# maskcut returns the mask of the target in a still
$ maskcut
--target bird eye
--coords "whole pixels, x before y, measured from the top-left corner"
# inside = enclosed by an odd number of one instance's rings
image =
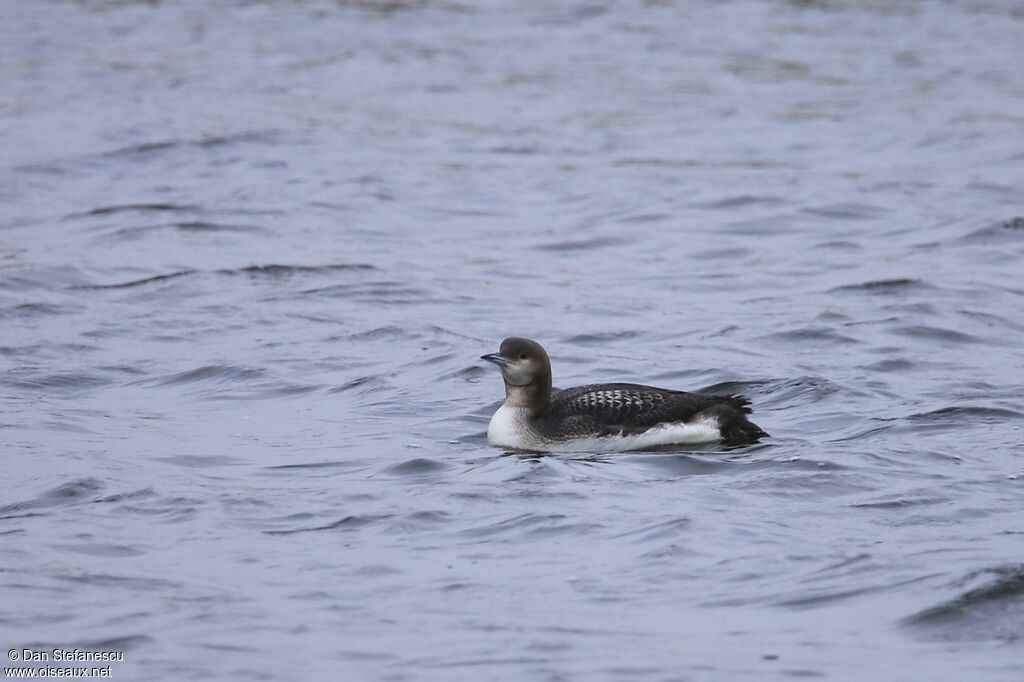
[[[523,360],[527,359],[527,354],[523,353],[518,357]]]

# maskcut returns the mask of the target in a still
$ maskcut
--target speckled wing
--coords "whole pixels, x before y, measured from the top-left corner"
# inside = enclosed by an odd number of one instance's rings
[[[633,384],[602,384],[576,387],[559,392],[552,397],[550,414],[564,419],[578,417],[603,425],[643,429],[664,422],[689,421],[699,413],[730,398],[706,396]]]

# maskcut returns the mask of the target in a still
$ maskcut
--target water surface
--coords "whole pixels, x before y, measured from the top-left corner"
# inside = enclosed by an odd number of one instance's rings
[[[1024,279],[1024,14],[1015,1],[871,2],[338,2],[6,2],[0,29],[0,439],[6,484],[0,499],[0,645],[124,650],[114,679],[667,680],[1019,680],[1024,678]],[[754,448],[560,457],[510,455],[485,444],[485,424],[502,396],[498,372],[476,360],[510,334],[533,336],[550,350],[557,385],[619,380],[690,389],[724,387],[747,394],[771,439]]]

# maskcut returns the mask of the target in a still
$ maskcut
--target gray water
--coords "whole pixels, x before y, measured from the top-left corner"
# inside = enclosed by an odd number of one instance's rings
[[[1024,680],[1024,6],[1013,0],[460,3],[435,0],[264,2],[3,2],[0,36],[0,644],[7,648],[121,650],[114,680],[570,680]],[[746,393],[770,439],[748,449],[531,457],[490,448],[483,433],[503,394],[498,372],[476,359],[512,333],[537,338],[551,353],[557,386],[613,380]]]

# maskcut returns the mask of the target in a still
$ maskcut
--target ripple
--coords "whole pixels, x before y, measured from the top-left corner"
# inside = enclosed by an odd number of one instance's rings
[[[182,583],[176,581],[146,576],[121,575],[106,573],[83,573],[79,574],[60,574],[52,576],[59,580],[90,586],[138,591],[155,591],[178,590],[183,587]]]
[[[255,278],[265,277],[278,279],[301,274],[323,274],[341,271],[367,271],[377,269],[373,265],[362,263],[336,263],[323,265],[300,265],[278,264],[252,265],[236,268],[224,268],[211,271],[204,271],[192,269],[181,270],[149,276],[131,280],[106,284],[90,284],[69,286],[70,290],[90,290],[121,289],[137,287],[198,274],[211,274],[231,276],[246,275]]]
[[[1015,420],[1024,419],[1024,414],[1011,409],[979,406],[951,406],[914,414],[907,417],[908,421],[927,424],[951,424],[974,423],[1001,424],[1009,420]]]
[[[239,458],[223,455],[173,455],[175,456],[161,457],[154,458],[154,461],[158,461],[183,467],[192,468],[209,468],[240,465],[245,461]]]
[[[104,376],[87,372],[60,373],[29,376],[22,378],[17,375],[27,374],[22,371],[15,371],[10,373],[8,377],[0,378],[0,385],[6,385],[19,388],[36,389],[52,389],[56,392],[61,393],[71,390],[82,391],[98,388],[110,385],[114,381]]]
[[[47,316],[51,316],[67,314],[78,311],[75,308],[53,304],[39,302],[41,303],[24,303],[6,307],[0,307],[0,319],[29,319]]]
[[[396,325],[387,325],[376,327],[338,337],[332,337],[328,340],[343,339],[353,341],[369,341],[388,340],[411,339],[417,338],[417,335],[402,326]]]
[[[672,538],[689,531],[692,525],[692,520],[688,517],[679,517],[639,526],[613,536],[615,538],[629,538],[633,541],[641,543]]]
[[[625,240],[618,237],[595,237],[589,239],[560,241],[547,243],[534,246],[533,248],[540,251],[563,252],[586,251],[600,249],[623,244]]]
[[[964,332],[927,325],[904,325],[890,329],[892,333],[902,336],[944,344],[976,344],[982,342],[978,338]]]
[[[192,270],[183,270],[179,271],[142,278],[119,283],[96,285],[81,285],[70,287],[74,289],[95,290],[132,288],[149,284],[166,281],[194,274],[198,271]]]
[[[349,284],[337,284],[303,290],[301,294],[327,298],[340,298],[369,303],[398,304],[408,304],[424,303],[433,299],[427,291],[403,282],[387,280],[379,280]]]
[[[388,533],[401,536],[411,533],[419,534],[431,530],[447,527],[458,520],[448,513],[441,511],[419,511],[394,518],[388,529]]]
[[[881,294],[900,293],[910,290],[930,289],[935,287],[921,280],[910,278],[897,278],[891,279],[875,280],[854,284],[840,286],[830,290],[830,292],[860,292]]]
[[[801,594],[780,599],[772,602],[772,605],[794,609],[807,609],[824,607],[835,603],[870,594],[876,594],[892,591],[927,579],[930,576],[917,576],[905,579],[858,586],[853,588],[828,588],[804,590]],[[862,578],[857,582],[863,582]]]
[[[721,248],[704,250],[697,253],[696,257],[702,260],[716,260],[737,261],[751,256],[755,253],[752,249],[741,247],[735,247],[731,248]]]
[[[595,523],[581,522],[574,518],[563,514],[551,514],[527,513],[488,523],[460,531],[457,535],[479,539],[511,534],[530,536],[549,536],[585,534],[591,530],[603,528],[602,524]]]
[[[300,265],[278,264],[252,265],[239,268],[217,270],[216,273],[229,275],[240,274],[274,277],[282,277],[297,274],[313,274],[328,273],[340,271],[363,271],[378,270],[374,265],[363,263],[335,263],[322,265]]]
[[[622,455],[623,461],[633,463],[642,466],[647,469],[657,471],[659,476],[686,477],[718,474],[737,465],[726,459],[699,456],[688,454],[667,454]],[[724,452],[723,447],[716,445],[708,445],[697,448],[702,451],[717,452]]]
[[[106,638],[82,640],[76,643],[77,648],[88,651],[121,651],[136,650],[152,643],[154,639],[149,636],[148,635],[124,635]]]
[[[808,219],[786,214],[777,215],[761,216],[752,219],[736,221],[724,225],[722,229],[727,233],[752,238],[769,235],[782,235],[798,233],[805,229],[804,225]]]
[[[383,470],[384,473],[400,476],[420,476],[433,474],[450,469],[449,465],[436,460],[425,458],[413,458],[394,465],[390,466]]]
[[[328,393],[332,394],[352,391],[362,395],[374,393],[384,389],[388,387],[388,383],[378,377],[370,376],[366,376],[350,380],[344,384],[328,389]]]
[[[314,462],[291,464],[269,466],[265,469],[272,470],[310,470],[339,469],[347,470],[360,468],[364,466],[362,463],[349,461],[323,461],[321,462]]]
[[[135,500],[155,497],[157,494],[150,486],[136,490],[122,493],[116,493],[104,496],[91,501],[96,504],[104,504],[119,503],[128,500]]]
[[[893,373],[906,372],[915,369],[918,364],[905,358],[891,358],[860,366],[873,373]]]
[[[470,383],[474,383],[483,377],[491,375],[491,372],[486,368],[477,365],[473,365],[440,375],[439,379],[444,380],[459,380]]]
[[[174,524],[194,520],[203,504],[203,500],[181,496],[161,496],[147,490],[139,491],[139,495],[126,497],[122,499],[114,499],[118,496],[93,501],[97,503],[106,502],[118,502],[118,511],[134,518],[145,519],[144,523],[151,523],[157,521]]]
[[[74,266],[59,268],[45,267],[21,268],[6,270],[0,269],[0,291],[6,293],[39,290],[51,291],[56,289],[60,289],[82,283],[85,278],[81,270]]]
[[[1024,239],[1024,217],[1015,217],[997,222],[976,230],[960,238],[960,241],[969,243],[974,242],[1006,242]]]
[[[744,208],[752,206],[769,205],[777,205],[785,202],[781,197],[769,196],[743,195],[737,195],[710,201],[690,204],[690,207],[714,210],[731,210],[739,208]]]
[[[131,385],[147,385],[163,387],[189,387],[192,395],[211,400],[267,400],[301,395],[319,390],[323,386],[308,384],[295,384],[272,376],[263,368],[244,367],[233,365],[208,365],[193,369],[153,378],[136,381]]]
[[[266,378],[267,374],[266,370],[230,365],[208,365],[172,374],[163,378],[147,381],[158,385],[169,386],[180,385],[201,382],[211,382],[221,384],[227,384],[246,383]]]
[[[957,596],[905,618],[902,624],[931,639],[950,641],[978,641],[991,640],[1018,641],[1024,638],[1024,564],[1007,564],[977,571],[954,583],[953,587],[961,589],[970,583],[983,582],[979,586],[966,590]]]
[[[172,230],[188,233],[269,233],[269,229],[256,225],[234,224],[200,220],[191,221],[164,223],[120,228],[107,235],[111,239],[137,239],[155,231]]]
[[[816,249],[852,252],[859,252],[864,250],[863,246],[856,242],[848,240],[830,240],[814,244]]]
[[[197,205],[164,203],[132,203],[128,204],[101,206],[82,213],[69,214],[66,218],[77,218],[85,216],[99,216],[123,213],[146,212],[187,212],[199,210]]]
[[[661,222],[675,218],[672,214],[664,213],[635,213],[618,218],[617,222],[628,224],[639,224]]]
[[[45,509],[66,506],[80,503],[94,497],[104,488],[104,484],[99,480],[94,478],[83,478],[70,481],[57,487],[51,489],[32,499],[7,505],[0,507],[0,514],[38,509]]]
[[[807,326],[770,334],[764,338],[778,341],[788,344],[796,343],[801,344],[831,344],[835,343],[846,344],[856,344],[861,343],[858,339],[842,334],[829,327],[819,326]]]
[[[139,549],[127,545],[103,543],[86,543],[82,544],[66,544],[53,546],[57,549],[72,553],[98,557],[119,558],[143,556],[145,552]]]
[[[804,208],[803,212],[813,215],[844,220],[870,220],[879,218],[887,213],[882,207],[864,204],[832,204],[816,207]]]
[[[267,232],[266,228],[250,225],[240,225],[198,220],[196,221],[178,222],[171,224],[176,228],[183,231],[192,232]]]
[[[143,143],[131,145],[104,152],[100,156],[108,158],[118,158],[134,160],[145,160],[167,152],[190,148],[199,149],[207,149],[225,146],[258,143],[268,143],[276,141],[275,131],[250,131],[223,135],[204,136],[196,139],[174,139]]]
[[[568,345],[600,345],[617,341],[637,338],[641,336],[641,332],[633,330],[626,330],[615,332],[591,333],[577,334],[563,339],[563,342]]]
[[[262,533],[269,535],[289,535],[312,532],[333,531],[353,531],[368,526],[380,523],[393,517],[393,514],[378,514],[376,515],[350,515],[324,525],[278,530],[266,530]]]
[[[979,322],[988,328],[1001,327],[1018,332],[1024,332],[1024,320],[1020,321],[1012,320],[996,313],[973,310],[960,309],[957,312],[973,321]]]
[[[806,403],[808,399],[820,400],[841,391],[840,386],[822,377],[804,376],[791,379],[775,380],[758,384],[746,384],[757,386],[757,393],[767,396],[761,403],[765,405],[790,405],[798,406]],[[731,384],[742,385],[736,382],[717,385],[726,391]]]

